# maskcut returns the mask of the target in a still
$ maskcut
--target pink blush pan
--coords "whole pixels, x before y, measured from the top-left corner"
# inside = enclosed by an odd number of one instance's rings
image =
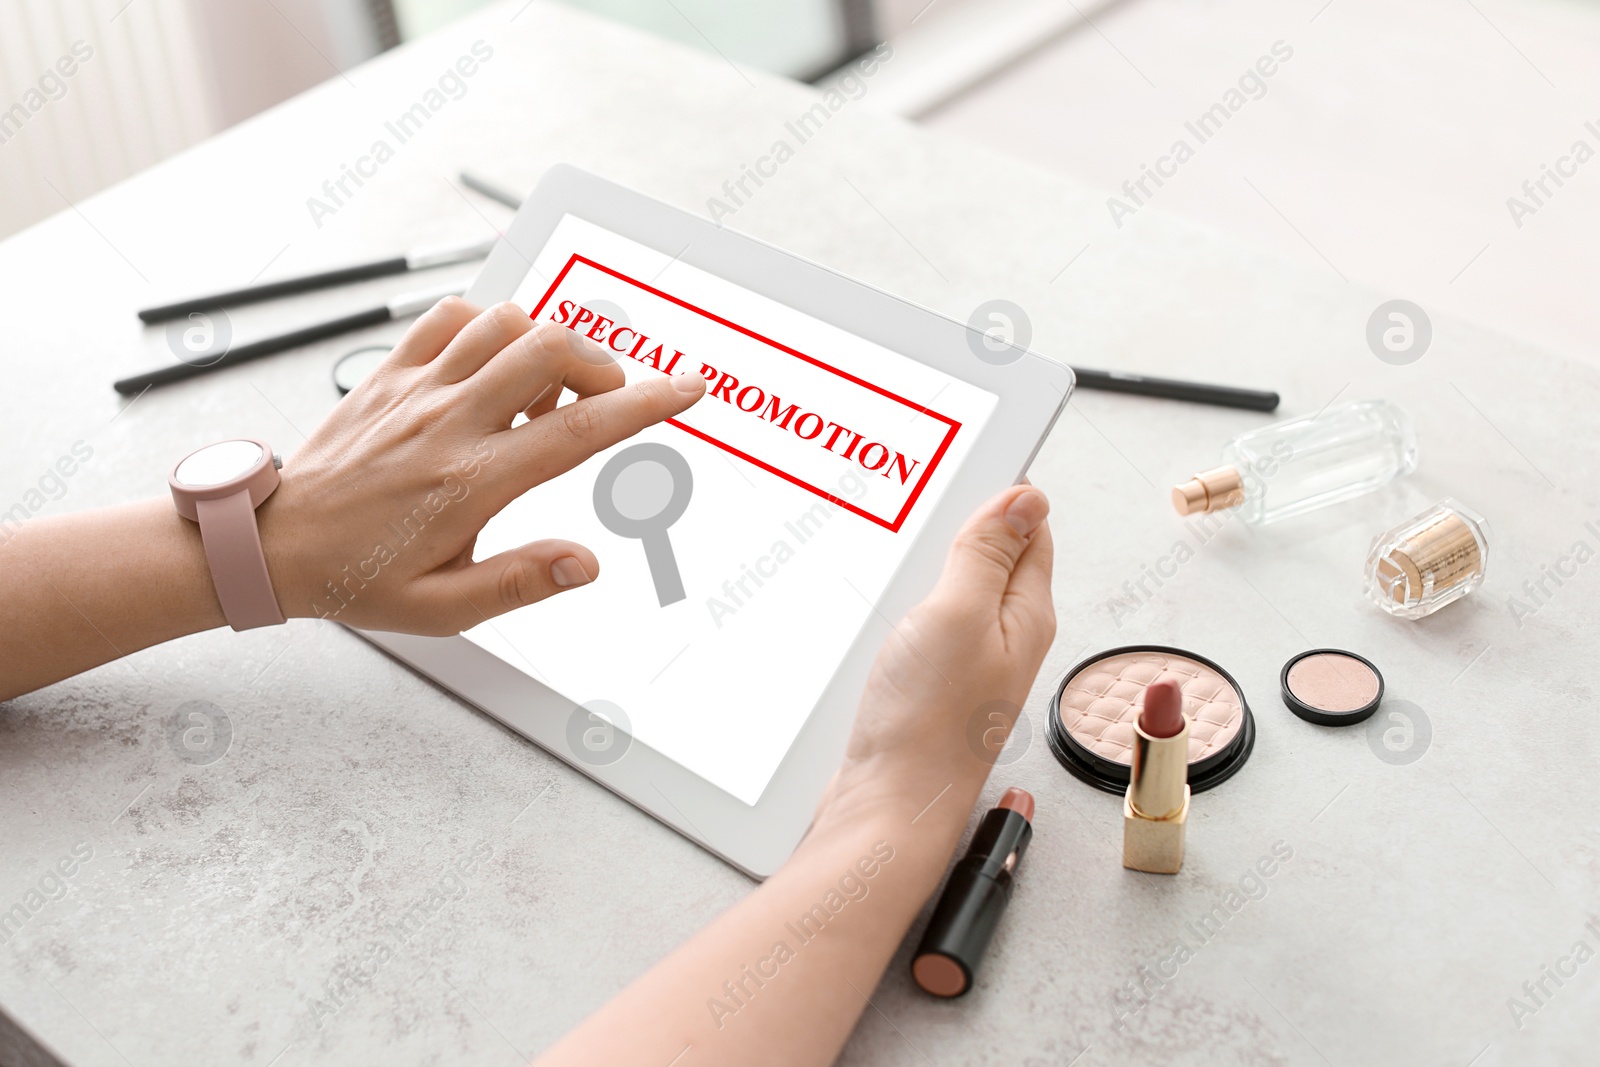
[[[1384,684],[1381,674],[1371,662],[1351,652],[1332,649],[1318,649],[1301,653],[1285,663],[1280,680],[1284,702],[1298,717],[1319,725],[1342,726],[1358,723],[1370,717],[1376,710],[1383,696]]]

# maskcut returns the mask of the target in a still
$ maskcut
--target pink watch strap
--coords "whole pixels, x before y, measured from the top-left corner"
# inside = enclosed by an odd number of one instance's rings
[[[222,498],[196,500],[195,506],[210,571],[228,623],[236,631],[286,622],[272,587],[249,490],[242,487],[238,492]]]

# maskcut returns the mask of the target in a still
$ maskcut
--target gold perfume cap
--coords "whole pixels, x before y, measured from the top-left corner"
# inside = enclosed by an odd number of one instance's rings
[[[1210,513],[1238,506],[1244,502],[1245,495],[1242,478],[1237,469],[1231,466],[1222,466],[1195,475],[1189,480],[1174,487],[1171,496],[1176,512],[1185,516],[1200,512]]]

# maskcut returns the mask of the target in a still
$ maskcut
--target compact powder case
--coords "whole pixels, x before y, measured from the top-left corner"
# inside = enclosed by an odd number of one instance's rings
[[[1280,679],[1283,701],[1302,720],[1325,726],[1344,726],[1359,723],[1369,718],[1380,704],[1384,691],[1384,678],[1374,665],[1363,657],[1347,651],[1334,649],[1314,649],[1299,654],[1285,663]]]
[[[1255,724],[1243,693],[1233,678],[1214,662],[1185,650],[1160,646],[1124,646],[1094,655],[1069,670],[1058,687],[1049,707],[1046,736],[1055,758],[1075,777],[1109,793],[1123,795],[1129,786],[1135,724],[1142,710],[1144,690],[1151,683],[1164,678],[1178,682],[1184,693],[1184,713],[1190,720],[1188,780],[1192,793],[1215,787],[1236,773],[1249,758],[1255,741]]]

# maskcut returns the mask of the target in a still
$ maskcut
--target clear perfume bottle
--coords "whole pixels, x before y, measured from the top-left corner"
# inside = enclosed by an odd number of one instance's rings
[[[1240,516],[1253,526],[1270,523],[1368,493],[1415,469],[1417,461],[1416,437],[1411,421],[1403,410],[1388,400],[1366,400],[1330,407],[1318,415],[1296,418],[1251,431],[1232,440],[1223,448],[1223,465],[1198,474],[1172,489],[1173,504],[1180,515],[1240,508]]]
[[[1491,531],[1483,517],[1453,500],[1447,499],[1374,539],[1365,568],[1366,589],[1369,599],[1391,615],[1414,620],[1422,618],[1474,591],[1485,579]]]

